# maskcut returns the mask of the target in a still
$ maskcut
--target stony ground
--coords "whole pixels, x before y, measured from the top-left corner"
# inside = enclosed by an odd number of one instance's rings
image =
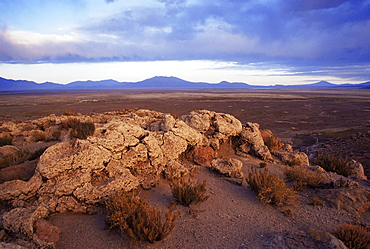
[[[115,110],[130,107],[148,108],[181,115],[192,109],[209,109],[232,114],[243,122],[251,121],[260,123],[263,128],[272,129],[276,135],[286,141],[291,142],[295,140],[297,149],[306,150],[308,146],[314,145],[330,153],[340,153],[356,159],[364,164],[368,177],[369,141],[370,101],[366,92],[336,92],[332,91],[320,92],[252,92],[235,94],[235,92],[199,93],[149,93],[144,91],[129,95],[93,94],[84,92],[65,95],[54,95],[46,94],[41,98],[31,94],[26,94],[21,98],[9,95],[2,100],[0,107],[3,119],[11,119],[13,116],[20,119],[47,115],[51,112],[59,113],[70,108],[82,112]],[[255,193],[249,189],[245,181],[240,185],[204,167],[200,167],[199,172],[196,177],[200,182],[206,179],[208,193],[211,197],[205,202],[188,208],[177,205],[176,209],[181,211],[181,217],[177,218],[175,228],[165,240],[152,244],[141,242],[133,248],[327,248],[325,243],[316,239],[317,232],[322,235],[326,232],[332,232],[337,225],[344,222],[359,222],[370,226],[370,216],[368,211],[360,214],[356,209],[343,208],[346,198],[340,202],[327,201],[322,207],[308,204],[311,196],[337,197],[336,193],[318,189],[310,189],[299,192],[300,203],[289,212],[262,203],[256,199]],[[61,229],[61,236],[56,248],[130,248],[128,239],[116,230],[108,229],[105,214],[102,209],[98,214],[91,215],[66,213],[50,216],[49,221]],[[168,181],[164,179],[155,188],[141,191],[141,197],[165,212],[173,200]],[[251,167],[259,167],[260,160],[254,157],[238,158],[243,161],[243,172],[248,173]],[[282,175],[283,165],[270,163],[267,167],[271,173]],[[334,138],[332,133],[353,129],[349,134],[338,134]],[[355,191],[348,190],[348,196],[353,199],[357,199]],[[358,182],[364,188],[369,188],[367,180]],[[37,104],[31,108],[26,101],[32,101]],[[51,104],[57,98],[57,103]]]

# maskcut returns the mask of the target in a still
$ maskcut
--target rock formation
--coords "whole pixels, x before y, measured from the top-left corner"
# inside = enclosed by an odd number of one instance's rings
[[[41,248],[53,247],[58,239],[58,230],[43,220],[53,213],[69,211],[87,213],[95,212],[97,204],[105,202],[118,191],[129,191],[139,187],[148,188],[155,186],[163,175],[169,179],[185,176],[194,164],[211,167],[230,177],[243,178],[241,161],[229,158],[217,159],[219,151],[223,144],[229,143],[236,153],[242,156],[256,156],[263,160],[272,161],[277,159],[287,164],[292,163],[304,166],[309,165],[306,154],[294,151],[287,145],[271,152],[264,142],[258,123],[248,123],[244,125],[232,115],[205,110],[193,111],[177,120],[173,115],[147,110],[123,110],[102,114],[68,116],[64,115],[59,117],[54,115],[39,119],[21,123],[15,123],[8,121],[2,123],[1,130],[11,135],[14,146],[7,145],[0,148],[1,156],[17,151],[17,146],[23,146],[39,141],[61,140],[44,151],[40,158],[33,176],[28,181],[18,180],[6,181],[0,185],[0,198],[12,208],[2,215],[2,227],[22,239],[30,241]],[[89,122],[95,125],[94,134],[84,139],[78,139],[71,136],[71,130],[75,122]],[[45,227],[52,233],[45,233]]]

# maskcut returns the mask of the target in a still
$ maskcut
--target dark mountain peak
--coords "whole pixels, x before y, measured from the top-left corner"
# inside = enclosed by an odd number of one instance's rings
[[[318,82],[310,85],[324,87],[328,87],[335,86],[335,84],[333,84],[327,81],[320,81]]]

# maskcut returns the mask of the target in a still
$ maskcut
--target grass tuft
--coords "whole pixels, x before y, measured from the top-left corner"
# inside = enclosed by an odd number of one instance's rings
[[[257,198],[261,200],[264,203],[273,205],[279,207],[281,207],[295,204],[298,198],[297,194],[295,193],[293,189],[286,186],[284,179],[276,175],[269,175],[266,167],[263,171],[257,171],[257,169],[252,168],[252,170],[247,176],[246,180],[252,190],[257,194]]]
[[[152,243],[163,239],[174,229],[174,221],[178,218],[179,214],[178,212],[173,212],[173,206],[169,207],[169,212],[165,214],[165,220],[163,223],[161,212],[156,209],[151,207],[148,203],[142,200],[132,192],[127,194],[123,192],[113,197],[106,205],[108,212],[108,218],[111,224],[111,227],[117,227],[128,236],[132,245],[138,240],[148,241]]]
[[[370,233],[364,226],[351,224],[340,224],[336,229],[333,234],[335,236],[339,239],[350,249],[369,249],[370,247]]]
[[[3,146],[7,145],[11,145],[12,143],[12,136],[8,133],[2,133],[4,134],[0,134],[0,147]]]
[[[90,122],[78,122],[73,128],[71,131],[71,133],[72,137],[81,139],[85,139],[89,136],[94,134],[95,128],[95,127],[94,123]]]
[[[304,189],[308,187],[312,187],[314,188],[318,187],[323,183],[325,179],[324,176],[320,175],[318,172],[307,169],[300,167],[285,167],[284,172],[288,179],[292,181],[293,181],[293,186],[294,190],[299,191]]]
[[[335,172],[336,173],[344,176],[348,176],[351,175],[352,171],[349,165],[347,160],[341,156],[336,156],[332,154],[321,154],[313,160],[313,164],[314,163],[320,166],[327,171]]]
[[[171,186],[172,193],[176,201],[181,204],[185,206],[188,206],[206,201],[209,197],[206,193],[206,181],[205,181],[201,184],[197,184],[194,179],[193,177],[182,177],[184,178],[175,179],[172,181]]]

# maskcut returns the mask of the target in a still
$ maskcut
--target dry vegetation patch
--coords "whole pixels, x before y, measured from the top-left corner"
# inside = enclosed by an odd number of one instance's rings
[[[174,197],[177,202],[185,206],[188,206],[206,201],[209,197],[206,193],[206,181],[203,181],[203,183],[199,184],[195,181],[193,177],[182,177],[184,178],[174,179],[171,184],[171,190]]]
[[[148,241],[152,243],[163,239],[174,229],[174,221],[179,217],[179,213],[173,211],[173,206],[170,207],[168,212],[165,215],[165,221],[163,221],[161,212],[155,208],[152,208],[149,203],[140,199],[135,193],[131,192],[132,193],[120,193],[113,197],[106,205],[108,212],[108,218],[111,224],[111,227],[116,227],[127,235],[130,240],[130,244],[134,244],[138,240]]]
[[[340,224],[336,229],[333,234],[339,239],[350,249],[369,249],[370,247],[370,233],[366,227],[360,225],[350,224]]]
[[[298,196],[292,188],[287,187],[286,183],[282,177],[275,175],[269,174],[266,167],[262,172],[252,168],[247,177],[246,180],[252,190],[257,194],[257,198],[261,200],[262,202],[280,207],[286,206],[293,205],[297,202]]]
[[[335,172],[336,173],[347,177],[348,176],[352,174],[352,170],[349,165],[348,161],[342,156],[337,156],[333,154],[319,154],[312,162],[320,166],[327,171]]]
[[[293,188],[297,191],[302,190],[308,187],[312,187],[314,188],[318,187],[325,181],[325,177],[316,171],[309,170],[309,169],[297,166],[295,167],[286,167],[284,168],[284,172],[288,179],[292,181],[293,181]]]

